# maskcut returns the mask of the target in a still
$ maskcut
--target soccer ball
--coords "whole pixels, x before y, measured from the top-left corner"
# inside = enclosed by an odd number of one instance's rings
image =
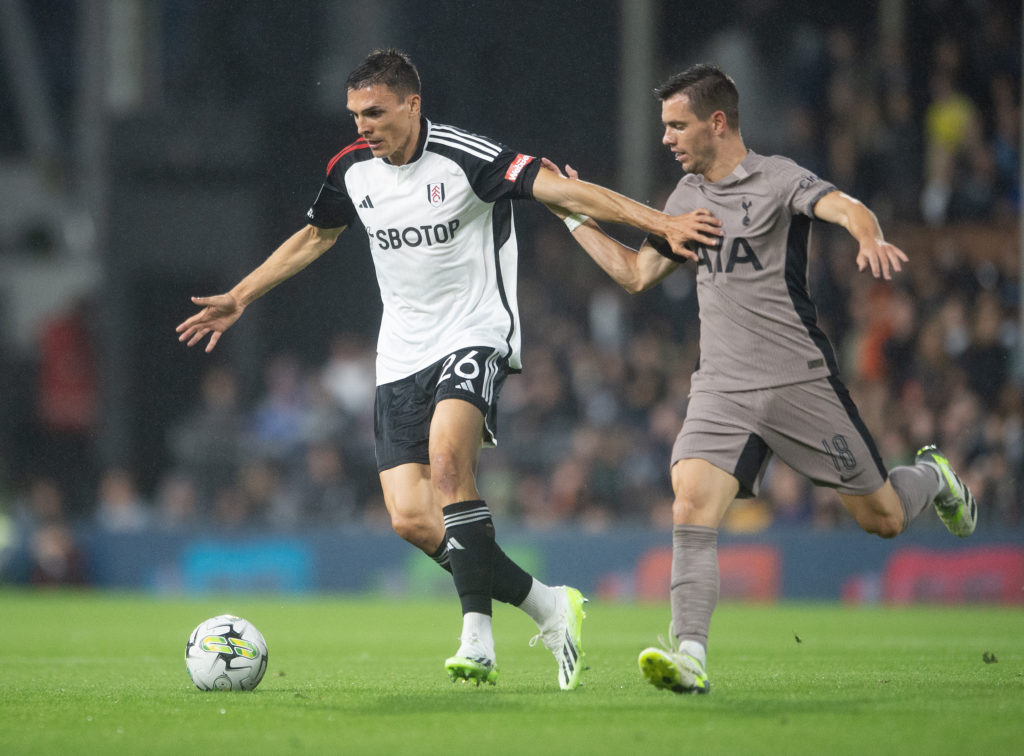
[[[256,627],[244,619],[231,615],[220,615],[200,623],[191,634],[186,646],[185,662],[187,671],[194,685],[201,690],[254,690],[263,677],[268,664],[268,649],[263,636]]]

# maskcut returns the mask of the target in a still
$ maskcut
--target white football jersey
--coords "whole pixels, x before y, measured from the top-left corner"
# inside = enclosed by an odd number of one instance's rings
[[[328,164],[326,181],[307,215],[308,223],[324,229],[350,225],[357,214],[367,233],[384,308],[377,349],[377,385],[385,384],[411,375],[465,346],[490,346],[505,354],[513,371],[521,369],[521,332],[516,298],[517,250],[511,199],[532,199],[532,185],[541,161],[454,127],[432,123],[423,118],[418,148],[411,162],[396,167],[384,158],[375,158],[362,138],[343,149]]]

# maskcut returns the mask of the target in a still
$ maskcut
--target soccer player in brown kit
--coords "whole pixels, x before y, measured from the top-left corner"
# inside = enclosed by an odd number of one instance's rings
[[[251,302],[307,266],[332,247],[341,232],[358,218],[367,233],[383,304],[376,363],[375,446],[382,492],[395,531],[451,571],[464,613],[460,647],[444,664],[451,679],[494,683],[497,674],[491,620],[492,597],[519,607],[538,623],[539,637],[556,658],[560,688],[577,688],[583,668],[581,638],[584,598],[574,587],[548,587],[521,569],[496,545],[491,514],[475,482],[480,446],[496,444],[497,398],[507,375],[521,370],[521,330],[516,300],[517,249],[511,200],[534,199],[667,236],[680,254],[688,241],[713,241],[705,232],[711,225],[700,214],[673,218],[606,189],[540,170],[541,161],[480,136],[428,120],[421,111],[420,76],[408,57],[396,50],[377,50],[352,72],[347,81],[347,105],[359,137],[329,161],[326,179],[306,216],[308,223],[226,294],[192,299],[201,310],[178,325],[179,340],[193,346],[209,335],[208,352]]]
[[[972,534],[976,521],[976,501],[935,446],[919,449],[914,465],[886,470],[875,445],[840,377],[833,349],[816,322],[816,309],[807,292],[807,253],[812,218],[843,226],[858,243],[857,268],[888,280],[908,258],[885,239],[874,214],[860,202],[786,158],[762,156],[746,148],[739,128],[738,93],[733,80],[714,65],[700,64],[674,76],[654,91],[662,102],[663,141],[686,172],[666,203],[665,213],[702,212],[719,223],[717,244],[695,244],[680,255],[652,235],[635,251],[606,235],[593,221],[555,206],[550,208],[566,221],[576,240],[608,274],[632,294],[659,283],[681,263],[695,262],[700,318],[700,356],[683,425],[672,450],[673,544],[670,597],[672,616],[670,648],[646,648],[639,656],[640,671],[652,685],[679,693],[707,693],[706,654],[709,625],[718,597],[717,527],[733,499],[755,495],[766,465],[773,453],[817,485],[835,488],[845,507],[865,531],[887,539],[898,535],[931,503],[950,532],[962,537]],[[570,179],[578,174],[566,165]]]

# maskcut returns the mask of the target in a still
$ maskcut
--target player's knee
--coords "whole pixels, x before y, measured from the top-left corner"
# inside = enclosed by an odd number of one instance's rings
[[[437,451],[432,453],[430,461],[431,481],[433,488],[445,497],[450,499],[455,498],[464,485],[466,476],[464,469],[465,465],[460,462],[455,454],[447,451]]]
[[[421,548],[427,545],[435,544],[439,536],[435,522],[427,514],[418,507],[411,507],[393,506],[390,511],[391,523],[392,528],[396,534],[408,542]]]
[[[902,517],[890,516],[884,520],[877,533],[881,538],[890,539],[899,535],[903,530],[904,525]]]
[[[903,529],[903,519],[901,515],[893,514],[875,514],[866,521],[860,523],[863,529],[867,532],[878,536],[884,539],[890,539],[895,537],[901,533]]]
[[[418,546],[422,543],[426,542],[429,529],[423,519],[423,518],[401,514],[393,513],[391,517],[391,524],[395,533],[408,542]]]
[[[405,540],[410,540],[410,538],[416,530],[415,520],[402,514],[393,512],[391,515],[391,526],[395,533]]]
[[[680,524],[704,524],[709,507],[703,505],[698,499],[690,497],[677,497],[673,500],[673,522]]]

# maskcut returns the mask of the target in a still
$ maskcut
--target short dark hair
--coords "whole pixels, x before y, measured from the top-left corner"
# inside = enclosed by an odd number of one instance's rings
[[[357,68],[350,73],[346,82],[346,89],[358,89],[378,85],[385,86],[401,98],[414,94],[420,94],[421,83],[418,71],[407,54],[395,48],[373,50]]]
[[[695,115],[702,120],[719,110],[725,114],[729,126],[734,129],[739,129],[738,91],[733,79],[714,64],[703,63],[694,65],[681,72],[674,75],[653,91],[662,102],[679,93],[685,94]]]

